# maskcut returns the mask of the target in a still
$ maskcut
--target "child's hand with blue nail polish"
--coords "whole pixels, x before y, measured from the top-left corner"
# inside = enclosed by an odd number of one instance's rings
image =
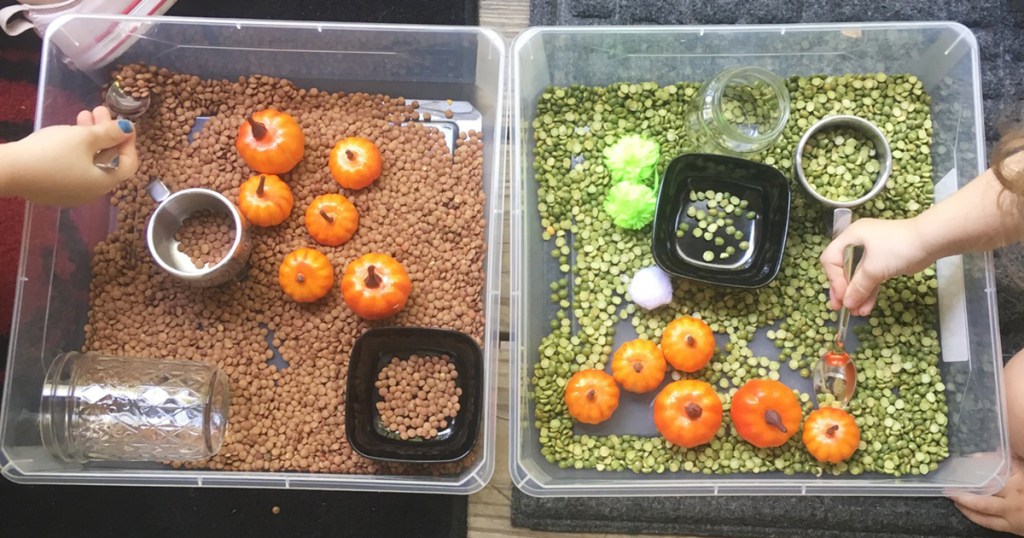
[[[19,141],[0,145],[0,196],[15,196],[25,198],[35,203],[60,206],[74,206],[88,203],[113,190],[118,183],[130,177],[137,171],[139,164],[136,148],[135,124],[125,119],[114,120],[106,107],[98,107],[91,111],[83,111],[78,116],[76,126],[53,126],[42,129]],[[94,160],[98,152],[116,147],[115,168],[107,170],[97,167]]]

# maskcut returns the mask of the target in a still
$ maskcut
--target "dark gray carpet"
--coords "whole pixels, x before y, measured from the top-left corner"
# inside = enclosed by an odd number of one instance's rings
[[[512,516],[513,526],[554,531],[647,533],[740,537],[876,538],[1008,536],[980,528],[963,517],[946,498],[809,497],[736,497],[549,499],[533,498],[513,489]],[[981,51],[986,133],[990,141],[997,137],[996,123],[1006,115],[1019,117],[1024,96],[1024,0],[847,0],[843,2],[799,0],[531,0],[531,25],[589,25],[777,23],[950,20],[963,23],[975,32]],[[1008,358],[1024,346],[1024,272],[1024,250],[1016,248],[998,253],[996,267],[1004,358]]]

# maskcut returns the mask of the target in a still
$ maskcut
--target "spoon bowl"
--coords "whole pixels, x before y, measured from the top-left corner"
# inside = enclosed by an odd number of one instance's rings
[[[141,98],[136,98],[124,92],[119,83],[115,81],[107,89],[104,99],[105,104],[112,113],[119,118],[134,119],[142,115],[148,108],[151,101],[148,95]]]
[[[104,104],[116,118],[133,120],[144,114],[150,105],[150,97],[148,96],[138,99],[124,92],[119,83],[115,81],[108,88],[104,96]],[[118,163],[115,159],[118,153],[117,148],[109,148],[99,152],[94,158],[94,165],[103,170],[114,170],[118,169]]]

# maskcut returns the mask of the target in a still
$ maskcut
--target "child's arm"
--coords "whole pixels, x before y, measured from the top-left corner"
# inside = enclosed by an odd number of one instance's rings
[[[895,276],[915,273],[922,270],[939,258],[959,253],[985,251],[1004,246],[1024,236],[1024,199],[1003,189],[992,170],[987,170],[941,203],[935,205],[912,219],[887,221],[874,219],[863,219],[855,222],[826,248],[820,259],[830,283],[832,308],[837,308],[844,304],[856,315],[867,315],[874,306],[880,283]],[[843,275],[842,260],[843,247],[850,244],[863,245],[864,254],[851,282],[847,283]],[[1019,166],[1024,160],[1024,155],[1016,155],[1014,164]]]
[[[99,107],[91,112],[85,111],[78,116],[78,126],[53,126],[42,129],[19,141],[0,145],[0,196],[23,197],[35,203],[62,206],[73,206],[90,202],[112,190],[118,183],[134,174],[139,164],[136,152],[134,125],[126,120],[113,121],[107,108]],[[117,146],[119,152],[117,169],[103,170],[94,165],[96,152]]]

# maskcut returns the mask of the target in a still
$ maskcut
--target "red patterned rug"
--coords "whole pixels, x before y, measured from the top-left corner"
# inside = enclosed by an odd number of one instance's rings
[[[39,68],[41,42],[35,34],[31,33],[13,38],[0,35],[0,144],[25,137],[32,132]],[[25,202],[19,199],[0,198],[0,229],[5,231],[0,237],[0,335],[6,336],[10,331],[16,279],[23,224]]]

